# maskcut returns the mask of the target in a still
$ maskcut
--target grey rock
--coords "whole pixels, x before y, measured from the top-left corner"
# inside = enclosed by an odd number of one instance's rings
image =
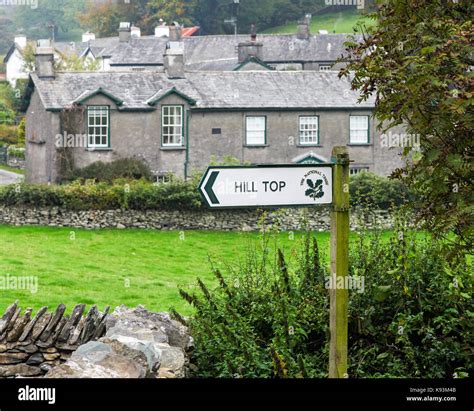
[[[17,364],[15,365],[10,365],[0,366],[0,377],[16,377],[20,376],[25,377],[29,377],[38,376],[42,374],[41,368],[24,364]]]
[[[105,355],[98,361],[92,361],[87,358],[77,359],[75,360],[71,359],[65,363],[51,369],[45,376],[45,378],[132,378],[134,379],[146,377],[146,370],[137,363],[130,359],[112,352]]]
[[[100,341],[110,346],[116,354],[119,354],[132,360],[147,370],[147,376],[152,376],[155,371],[160,367],[160,361],[159,352],[155,350],[152,343],[138,340],[132,337],[117,336],[119,337],[108,338],[104,337]]]
[[[176,379],[177,378],[185,378],[186,374],[186,357],[185,353],[181,348],[177,347],[172,347],[167,344],[155,344],[155,349],[160,352],[161,362],[160,369],[166,369],[172,371]]]
[[[112,354],[113,350],[110,346],[105,344],[101,342],[96,342],[92,341],[79,347],[71,356],[71,360],[75,360],[86,359],[93,362],[99,362],[104,359],[107,355]]]

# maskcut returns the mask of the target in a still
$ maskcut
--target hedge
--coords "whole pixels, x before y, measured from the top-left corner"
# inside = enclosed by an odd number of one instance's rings
[[[66,185],[38,185],[26,184],[6,186],[0,189],[0,205],[11,206],[44,207],[52,206],[61,207],[72,210],[96,210],[119,209],[144,210],[197,210],[204,207],[197,189],[197,179],[185,182],[174,178],[170,183],[153,184],[144,180],[122,180],[115,180],[111,183],[78,180]],[[398,182],[365,173],[352,179],[351,186],[352,206],[369,206],[376,209],[387,209],[394,205],[401,205],[409,195],[407,189]]]
[[[71,210],[101,210],[122,209],[145,210],[195,210],[202,207],[200,197],[193,183],[177,180],[167,184],[153,184],[143,181],[116,180],[113,184],[103,183],[96,183],[89,181],[84,182],[78,181],[64,186],[27,184],[11,185],[0,188],[0,205],[9,206],[44,207],[59,207]]]

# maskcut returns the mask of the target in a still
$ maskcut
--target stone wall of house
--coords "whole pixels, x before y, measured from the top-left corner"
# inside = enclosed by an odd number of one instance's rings
[[[328,208],[301,209],[288,209],[264,212],[260,210],[167,211],[137,211],[133,210],[85,211],[73,211],[56,208],[42,208],[10,207],[0,206],[0,224],[14,225],[18,226],[27,225],[37,225],[57,227],[69,227],[90,229],[107,228],[116,228],[123,229],[127,228],[169,230],[194,230],[239,231],[257,231],[263,222],[267,225],[278,224],[281,230],[285,231],[298,230],[308,227],[314,231],[330,231],[330,212]],[[355,211],[351,213],[351,229],[357,229],[363,227],[369,229],[374,228],[391,229],[393,222],[390,213],[384,210],[374,210],[368,215]]]
[[[100,313],[94,305],[85,316],[85,305],[80,304],[75,307],[70,315],[65,315],[66,307],[62,304],[58,306],[55,312],[47,313],[47,307],[42,307],[33,318],[31,308],[26,309],[23,315],[20,315],[22,310],[15,301],[6,311],[0,319],[0,378],[25,377],[41,377],[55,367],[67,361],[75,350],[81,345],[98,339],[104,335],[109,308],[106,308],[104,313]]]

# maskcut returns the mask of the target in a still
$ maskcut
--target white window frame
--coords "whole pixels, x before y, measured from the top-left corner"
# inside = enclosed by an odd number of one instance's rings
[[[370,144],[370,120],[368,115],[351,115],[349,120],[350,124],[350,133],[349,140],[350,144]],[[360,121],[361,119],[365,119],[366,125],[357,124],[357,121]],[[361,138],[362,132],[364,135],[364,139]]]
[[[184,106],[180,105],[163,105],[161,113],[161,139],[163,147],[182,147],[184,142],[184,138],[183,134],[184,130]],[[175,110],[173,114],[165,113],[165,111],[170,109],[174,109]],[[165,133],[165,128],[173,129],[172,132]],[[173,119],[172,123],[169,119]],[[167,143],[165,140],[166,137]]]
[[[246,129],[245,142],[247,146],[262,146],[266,145],[267,124],[267,120],[266,116],[246,116],[245,123]],[[263,128],[262,123],[258,124],[251,125],[251,121],[256,119],[263,120]],[[250,141],[248,137],[252,135],[252,139]]]
[[[100,105],[94,105],[92,106],[87,106],[87,142],[89,148],[110,148],[110,106]],[[105,128],[105,133],[103,132],[102,128]],[[97,139],[99,139],[99,143],[97,143]],[[105,143],[103,142],[105,137]]]
[[[309,115],[299,116],[299,145],[307,145],[309,146],[314,145],[319,145],[319,116],[315,115],[313,116]],[[313,120],[313,123],[308,121]]]

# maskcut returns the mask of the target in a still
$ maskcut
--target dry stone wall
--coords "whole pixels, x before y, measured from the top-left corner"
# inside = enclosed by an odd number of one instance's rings
[[[0,206],[0,224],[20,226],[25,225],[37,225],[57,227],[70,227],[90,229],[109,228],[116,228],[123,229],[127,228],[169,230],[190,230],[245,231],[257,231],[263,219],[266,225],[278,224],[281,229],[285,231],[302,229],[306,226],[315,231],[326,231],[330,230],[329,208],[299,209],[287,209],[266,212],[265,217],[261,210],[223,210],[201,211],[137,211],[133,210],[85,211],[73,211],[57,208],[42,208],[10,207]],[[351,228],[356,229],[362,226],[368,229],[375,228],[391,229],[393,222],[390,213],[384,210],[373,210],[370,216],[355,211],[351,213]]]
[[[56,366],[67,361],[76,349],[85,343],[99,339],[104,335],[109,308],[105,309],[104,313],[100,313],[95,305],[86,313],[84,304],[80,304],[75,307],[70,315],[65,315],[66,307],[61,303],[54,312],[48,312],[47,307],[43,307],[32,317],[32,309],[27,308],[21,316],[22,310],[15,301],[6,311],[0,320],[0,378],[19,377],[41,377]]]
[[[84,304],[77,305],[70,315],[65,315],[66,307],[62,304],[53,312],[48,312],[47,307],[42,308],[33,316],[29,308],[20,316],[22,310],[15,301],[0,319],[0,378],[30,377],[36,378],[184,378],[192,376],[192,366],[190,358],[194,345],[184,318],[180,318],[181,322],[175,320],[167,313],[156,313],[148,311],[142,306],[132,309],[123,306],[117,307],[110,315],[108,306],[101,314],[94,305],[86,314]]]

